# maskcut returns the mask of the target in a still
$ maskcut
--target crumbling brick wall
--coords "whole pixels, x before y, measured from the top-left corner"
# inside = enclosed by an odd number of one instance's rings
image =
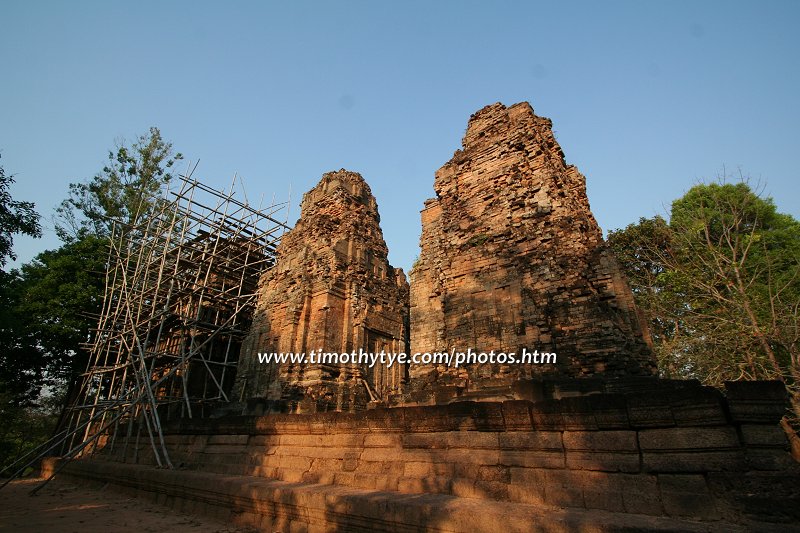
[[[376,199],[360,174],[343,170],[324,174],[317,186],[304,195],[301,205],[301,216],[294,228],[281,238],[275,266],[264,274],[260,282],[257,307],[252,330],[244,343],[238,371],[235,400],[260,398],[283,402],[289,411],[363,410],[370,401],[377,401],[399,390],[405,379],[405,368],[400,366],[367,368],[362,365],[302,364],[258,364],[257,352],[292,352],[309,354],[312,350],[341,353],[355,350],[403,352],[407,348],[408,283],[402,270],[393,268],[387,261],[388,250],[383,238]]]
[[[461,149],[436,174],[434,186],[437,198],[426,201],[422,216],[421,253],[411,273],[411,352],[466,350],[515,352],[540,350],[557,353],[557,365],[474,365],[460,369],[424,366],[411,367],[412,388],[423,391],[447,388],[471,390],[501,386],[542,371],[568,376],[609,375],[652,375],[656,368],[645,323],[639,315],[621,269],[603,241],[602,234],[590,210],[585,189],[585,179],[575,167],[567,164],[553,133],[550,120],[536,116],[527,102],[508,107],[498,104],[488,106],[471,116]]]

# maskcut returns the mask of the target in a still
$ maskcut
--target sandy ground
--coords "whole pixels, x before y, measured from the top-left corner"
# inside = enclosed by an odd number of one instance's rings
[[[144,533],[150,532],[189,533],[252,533],[252,529],[238,527],[206,517],[183,514],[163,506],[115,492],[105,487],[91,488],[56,479],[33,496],[29,496],[30,490],[34,488],[41,479],[27,479],[17,480],[0,490],[0,532],[97,533],[131,532]]]

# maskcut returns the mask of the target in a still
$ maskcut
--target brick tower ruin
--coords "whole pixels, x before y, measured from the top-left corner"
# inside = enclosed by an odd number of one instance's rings
[[[646,327],[636,310],[631,292],[619,266],[605,244],[587,201],[584,176],[573,166],[567,164],[553,133],[551,120],[536,116],[528,102],[507,107],[499,103],[483,108],[470,118],[462,147],[435,175],[436,198],[426,201],[422,214],[421,254],[411,273],[411,352],[466,350],[517,352],[556,352],[558,363],[540,365],[476,364],[457,369],[418,365],[410,368],[412,387],[418,391],[447,388],[460,392],[504,387],[517,380],[545,372],[569,378],[596,375],[653,375],[656,368]]]
[[[243,344],[234,395],[237,400],[260,399],[282,402],[282,409],[305,412],[364,410],[369,402],[380,402],[399,390],[405,378],[406,369],[397,365],[387,369],[377,364],[372,368],[356,364],[259,364],[257,352],[348,352],[401,352],[406,350],[408,326],[408,284],[402,269],[394,269],[387,261],[388,250],[382,234],[376,200],[360,174],[343,170],[324,174],[319,184],[303,196],[300,218],[294,228],[283,236],[277,250],[277,263],[261,278],[256,314],[251,332]]]

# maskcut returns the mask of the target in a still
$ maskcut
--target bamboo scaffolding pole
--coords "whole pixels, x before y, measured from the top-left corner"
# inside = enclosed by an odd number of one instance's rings
[[[53,438],[25,458],[36,460],[60,447],[67,462],[77,457],[118,449],[125,458],[131,445],[137,461],[141,436],[149,443],[156,464],[171,468],[161,417],[181,413],[191,416],[195,405],[200,415],[230,400],[228,388],[238,362],[238,354],[253,317],[259,276],[275,264],[275,250],[288,224],[289,202],[274,203],[264,208],[251,206],[242,190],[243,201],[234,197],[243,180],[235,174],[228,189],[219,191],[192,178],[197,165],[190,164],[185,175],[180,175],[176,187],[165,190],[162,196],[143,198],[129,222],[112,221],[101,311],[90,342],[83,344],[90,354],[84,371],[77,377],[75,398],[62,414],[63,426]],[[287,223],[277,219],[285,211]],[[118,438],[124,441],[120,449],[117,445]]]

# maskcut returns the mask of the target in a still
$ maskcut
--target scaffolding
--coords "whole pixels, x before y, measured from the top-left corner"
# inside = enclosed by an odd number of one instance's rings
[[[265,208],[250,206],[245,195],[236,198],[238,178],[234,177],[229,191],[218,191],[192,178],[193,170],[178,178],[177,188],[141,204],[148,207],[135,224],[114,223],[108,257],[104,300],[98,326],[88,346],[89,361],[62,416],[61,430],[38,450],[37,457],[58,453],[67,460],[105,448],[113,452],[116,446],[138,450],[140,439],[148,440],[158,466],[172,468],[162,432],[162,421],[174,418],[206,416],[229,401],[241,344],[249,329],[260,275],[274,264],[276,246],[287,227],[289,203],[272,203]]]

